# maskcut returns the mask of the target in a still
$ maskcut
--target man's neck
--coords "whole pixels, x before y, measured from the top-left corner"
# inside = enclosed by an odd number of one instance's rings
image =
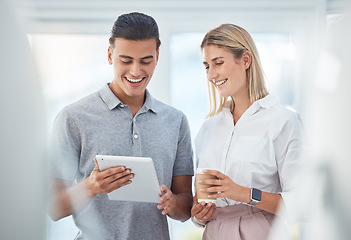
[[[135,115],[144,104],[145,100],[145,96],[146,94],[144,90],[144,94],[139,96],[129,96],[119,89],[117,89],[112,85],[110,84],[109,86],[111,90],[115,95],[124,105],[128,105],[131,111],[133,116],[135,116]]]

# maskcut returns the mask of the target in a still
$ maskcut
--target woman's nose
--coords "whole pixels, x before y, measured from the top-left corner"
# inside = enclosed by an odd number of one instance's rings
[[[216,71],[210,68],[209,68],[207,72],[207,77],[209,81],[213,81],[213,79],[215,79],[218,75]]]

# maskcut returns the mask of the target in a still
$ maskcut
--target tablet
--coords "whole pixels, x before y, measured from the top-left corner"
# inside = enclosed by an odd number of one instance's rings
[[[160,186],[158,180],[153,162],[151,158],[143,157],[115,156],[109,155],[95,155],[99,166],[100,171],[104,170],[111,167],[122,166],[131,169],[131,172],[135,175],[133,179],[131,184],[127,185],[108,193],[108,197],[110,200],[129,201],[159,203],[160,191]]]

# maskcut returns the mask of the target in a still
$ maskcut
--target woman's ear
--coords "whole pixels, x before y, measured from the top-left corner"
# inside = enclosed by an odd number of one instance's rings
[[[251,64],[252,60],[252,58],[251,51],[250,53],[247,49],[246,52],[245,50],[242,56],[242,59],[244,63],[245,70],[249,68]]]

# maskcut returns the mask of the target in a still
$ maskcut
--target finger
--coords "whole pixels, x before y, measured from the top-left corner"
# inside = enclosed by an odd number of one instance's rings
[[[109,190],[113,190],[117,189],[121,187],[132,183],[132,180],[134,176],[134,174],[131,174],[118,178],[115,179],[112,177],[104,179],[103,184],[104,187]]]
[[[129,180],[128,181],[121,183],[117,183],[119,184],[113,185],[111,184],[107,190],[108,193],[120,188],[133,183],[131,182],[133,181]]]
[[[132,181],[126,175],[126,177],[118,179],[114,181],[111,181],[111,179],[102,179],[98,180],[97,184],[99,189],[103,192],[101,193],[108,193],[119,188],[132,183]]]
[[[158,207],[157,208],[160,210],[162,210],[162,215],[164,210],[165,211],[167,215],[169,207],[165,204],[160,204],[156,206]]]
[[[123,177],[127,175],[131,174],[131,173],[130,169],[125,169],[125,167],[123,166],[119,166],[121,167],[110,168],[103,171],[103,177],[107,179],[110,179],[115,180]]]
[[[209,221],[214,217],[216,210],[216,206],[214,205],[213,204],[207,213],[203,218],[203,219],[200,220],[204,221]]]
[[[172,194],[171,189],[170,191],[166,185],[162,185],[160,188],[161,192],[161,196],[160,196],[159,200],[161,203],[165,202],[170,199]]]
[[[163,209],[161,213],[164,215],[168,214],[169,213],[169,209],[171,209],[167,206],[165,205],[167,204],[160,204],[156,207],[161,210],[162,209]]]
[[[112,167],[107,169],[102,172],[105,172],[106,174],[113,175],[111,174],[121,173],[125,171],[127,171],[131,172],[131,169],[127,168],[129,169],[126,169],[125,166],[115,166],[117,167]]]
[[[213,208],[212,206],[208,213],[209,217],[209,220],[213,218],[215,215],[216,211],[216,207],[214,204]]]
[[[121,184],[121,183],[125,182],[134,178],[134,174],[132,173],[127,174],[124,172],[120,174],[111,175],[110,177],[106,178],[106,181],[109,181],[111,183],[117,182]]]
[[[209,185],[222,185],[223,181],[224,180],[216,179],[206,179],[204,180],[198,180],[199,185],[200,184]]]
[[[202,203],[197,203],[193,204],[191,211],[191,214],[194,216],[201,212],[204,208],[205,208],[206,204],[205,202],[200,202]]]
[[[100,188],[103,189],[105,190],[103,191],[111,192],[109,191],[115,190],[121,187],[132,183],[130,175],[127,176],[113,180],[113,178],[107,178],[100,180]]]
[[[216,193],[225,191],[223,190],[225,189],[221,186],[217,187],[215,187],[201,188],[200,191],[203,192]]]
[[[162,215],[167,215],[169,213],[168,208],[169,207],[165,207],[163,211],[162,210]]]
[[[208,213],[211,208],[212,205],[213,207],[213,203],[208,203],[195,217],[200,220],[203,220],[204,218]]]
[[[202,171],[207,174],[213,175],[220,179],[225,179],[227,176],[224,174],[216,170],[213,170],[207,169]]]
[[[198,200],[196,192],[193,198],[193,205],[198,204]]]
[[[208,195],[208,198],[213,199],[221,198],[225,198],[228,197],[226,193],[222,192],[219,193],[211,194]]]
[[[166,185],[162,185],[161,187],[160,185],[160,190],[162,195],[166,193],[167,193],[168,189],[169,190],[167,186]]]

